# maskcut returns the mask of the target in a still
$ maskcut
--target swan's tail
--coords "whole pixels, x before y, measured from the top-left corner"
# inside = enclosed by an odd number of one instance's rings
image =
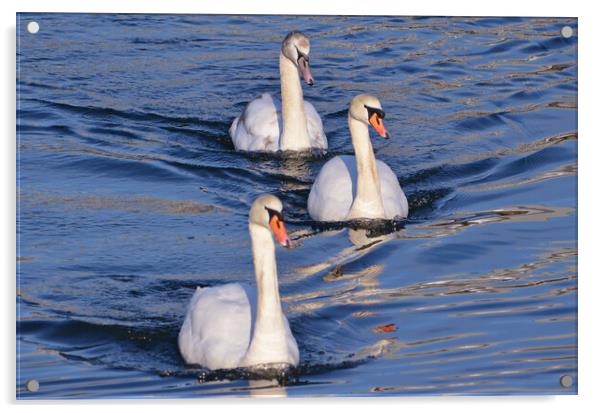
[[[240,116],[234,119],[230,128],[229,129],[229,135],[233,140],[237,129],[240,117]]]

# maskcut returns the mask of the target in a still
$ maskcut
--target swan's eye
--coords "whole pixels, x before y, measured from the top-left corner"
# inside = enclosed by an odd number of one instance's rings
[[[368,115],[368,119],[371,120],[375,114],[377,116],[379,120],[381,120],[385,118],[385,113],[382,109],[374,108],[373,108],[366,105],[363,106],[367,109]]]
[[[279,226],[283,220],[281,213],[277,211],[267,207],[265,207],[269,215],[269,220],[270,224],[276,224],[276,222]]]
[[[300,51],[299,50],[297,47],[295,47],[297,52],[297,63],[300,65],[307,65],[309,62],[309,57],[305,54]]]

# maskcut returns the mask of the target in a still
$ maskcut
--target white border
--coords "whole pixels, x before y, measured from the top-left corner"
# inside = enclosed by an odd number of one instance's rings
[[[598,124],[600,105],[600,42],[602,38],[600,17],[591,2],[561,1],[528,2],[524,0],[506,0],[498,2],[458,0],[448,1],[393,1],[345,0],[328,2],[323,0],[267,1],[221,0],[217,2],[174,0],[108,0],[89,2],[62,0],[23,0],[10,3],[2,2],[3,63],[2,68],[2,95],[6,104],[1,114],[4,135],[2,141],[2,201],[3,234],[1,248],[3,254],[5,289],[2,337],[5,372],[2,379],[3,401],[11,411],[18,404],[21,409],[30,410],[42,408],[50,412],[78,411],[83,408],[94,412],[109,409],[126,410],[144,402],[143,410],[164,411],[170,404],[185,410],[195,409],[280,410],[304,411],[323,408],[362,411],[370,405],[382,409],[458,412],[506,412],[518,408],[545,409],[546,413],[591,410],[602,405],[599,386],[600,350],[600,322],[602,295],[597,257],[602,255],[600,216],[602,212],[599,157],[602,138]],[[43,407],[39,403],[15,402],[15,304],[14,300],[15,274],[15,17],[17,11],[70,12],[112,12],[244,14],[354,14],[490,16],[558,16],[579,18],[579,253],[579,396],[537,397],[417,397],[366,399],[305,399],[260,401],[243,399],[225,401],[205,400],[186,401],[76,402],[49,403]]]
[[[364,0],[334,1],[305,0],[301,1],[280,1],[258,0],[254,1],[236,0],[209,1],[163,0],[145,0],[144,2],[111,0],[91,2],[82,2],[63,0],[44,1],[23,0],[18,3],[18,11],[44,12],[48,11],[59,12],[74,12],[169,13],[249,14],[310,14],[389,15],[487,16],[493,15],[512,16],[534,16],[577,17],[577,12],[583,8],[574,3],[555,0],[546,1],[543,6],[535,2],[527,2],[523,0],[506,0],[496,5],[486,4],[491,2],[458,0],[452,1],[388,2],[373,2]]]

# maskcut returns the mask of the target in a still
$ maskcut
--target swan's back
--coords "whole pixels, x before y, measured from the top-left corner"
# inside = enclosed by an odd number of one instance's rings
[[[356,160],[354,156],[345,155],[336,157],[327,162],[322,168],[311,189],[308,200],[308,210],[312,219],[319,221],[346,221],[356,194],[357,170]],[[376,163],[381,187],[381,191],[386,219],[393,219],[406,218],[408,214],[408,202],[395,174],[387,164],[377,159]]]
[[[265,93],[248,104],[241,116],[235,118],[230,128],[229,133],[236,150],[256,152],[275,152],[280,150],[280,137],[282,130],[282,121],[281,102],[267,93]],[[323,129],[321,118],[311,103],[304,101],[304,107],[311,147],[325,152],[328,147],[327,139]]]
[[[251,308],[247,294],[240,284],[229,284],[222,286],[197,289],[191,300],[178,338],[179,350],[187,364],[198,364],[211,369],[236,368],[246,353],[249,344],[251,333]]]
[[[265,93],[250,102],[245,109],[242,115],[234,120],[229,131],[231,137],[234,145],[237,150],[248,151],[268,151],[273,152],[279,150],[279,145],[280,129],[278,121],[279,117],[278,110],[270,94]]]
[[[311,189],[308,199],[308,211],[312,219],[319,221],[344,221],[347,217],[355,195],[355,184],[357,177],[355,163],[355,158],[352,156],[337,156],[326,163],[320,171]]]

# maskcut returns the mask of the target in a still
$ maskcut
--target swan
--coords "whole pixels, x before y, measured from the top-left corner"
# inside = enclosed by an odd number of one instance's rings
[[[338,156],[328,161],[322,168],[312,186],[308,199],[308,210],[312,219],[319,221],[343,221],[355,219],[398,219],[408,217],[408,202],[395,174],[387,164],[375,158],[369,134],[369,125],[372,125],[379,135],[385,138],[390,137],[382,121],[385,115],[379,100],[374,96],[363,94],[352,98],[348,115],[348,122],[355,156]]]
[[[328,143],[324,133],[321,119],[313,105],[303,99],[303,94],[299,77],[299,71],[307,84],[313,85],[314,81],[309,64],[309,56],[310,44],[309,39],[305,34],[298,32],[291,32],[285,38],[282,44],[279,63],[280,69],[282,105],[268,93],[265,93],[247,105],[241,116],[235,118],[229,130],[229,134],[236,150],[243,151],[264,151],[268,152],[285,151],[299,151],[317,149],[323,152],[327,150]]]
[[[282,216],[282,202],[274,195],[261,195],[253,202],[249,215],[249,228],[257,288],[257,300],[238,283],[206,288],[197,287],[188,307],[178,338],[179,351],[186,363],[201,365],[213,370],[264,365],[287,365],[296,366],[299,361],[299,351],[296,341],[291,332],[288,321],[282,311],[279,292],[274,243],[272,236],[272,231],[280,244],[285,247],[291,247]]]

